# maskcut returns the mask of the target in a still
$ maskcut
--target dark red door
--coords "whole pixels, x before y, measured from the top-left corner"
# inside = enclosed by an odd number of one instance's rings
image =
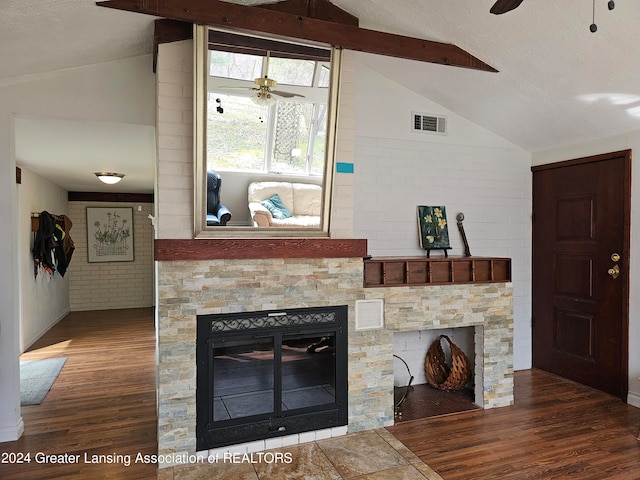
[[[628,275],[630,200],[630,150],[533,168],[533,366],[626,399],[628,384]]]

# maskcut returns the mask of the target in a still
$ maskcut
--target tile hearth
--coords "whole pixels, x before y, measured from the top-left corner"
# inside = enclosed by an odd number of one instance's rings
[[[247,463],[222,463],[191,465],[160,469],[157,480],[192,480],[205,478],[215,480],[271,480],[275,479],[352,480],[443,480],[440,476],[416,456],[384,428],[375,430],[355,433],[341,437],[307,443],[269,451],[275,453],[290,454],[291,463],[269,463],[265,462]]]

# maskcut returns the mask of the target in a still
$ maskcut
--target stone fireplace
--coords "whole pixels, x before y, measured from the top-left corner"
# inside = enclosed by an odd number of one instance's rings
[[[393,388],[393,332],[466,327],[476,327],[476,385],[482,393],[475,398],[484,409],[513,404],[513,341],[512,287],[511,282],[422,286],[399,286],[365,289],[363,282],[363,253],[359,251],[334,259],[329,249],[296,250],[296,258],[258,258],[266,255],[258,249],[248,258],[208,258],[211,254],[162,250],[155,246],[158,263],[158,401],[159,409],[158,442],[160,455],[196,452],[196,328],[198,315],[345,305],[348,311],[348,431],[352,432],[392,425],[394,421]],[[382,299],[384,306],[384,325],[381,329],[356,330],[355,305],[357,300]],[[300,442],[323,438],[333,434],[329,431],[296,434]],[[261,449],[258,442],[246,448]],[[263,448],[271,448],[270,443],[262,441]],[[207,244],[214,251],[221,251]]]

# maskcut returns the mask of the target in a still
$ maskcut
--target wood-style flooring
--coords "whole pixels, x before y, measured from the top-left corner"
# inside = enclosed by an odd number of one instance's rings
[[[68,356],[67,363],[42,404],[21,408],[26,430],[20,441],[0,443],[0,461],[3,453],[31,453],[32,463],[19,465],[0,463],[0,479],[96,479],[157,479],[156,465],[134,463],[136,453],[156,454],[155,343],[152,308],[95,312],[74,312],[60,322],[22,356],[24,360]],[[491,410],[477,410],[439,417],[405,422],[386,429],[446,480],[527,480],[531,479],[640,480],[640,443],[636,439],[640,410],[609,395],[537,370],[528,370],[515,373],[515,405]],[[81,455],[83,461],[77,464],[35,463],[34,456],[39,452],[49,455]],[[85,452],[90,458],[94,455],[131,455],[131,465],[102,463],[96,464],[84,463]],[[163,468],[161,478],[223,478],[209,473],[181,472]],[[267,473],[258,475],[251,465],[251,479],[281,479]],[[308,475],[289,478],[323,478],[316,467],[311,466]],[[388,478],[380,472],[361,478]],[[424,470],[419,471],[426,478],[436,478]],[[348,441],[337,436],[336,443]]]
[[[25,430],[23,436],[16,442],[0,443],[0,461],[9,459],[9,463],[0,463],[0,479],[133,479],[137,480],[156,479],[156,464],[135,463],[135,457],[138,453],[150,455],[157,453],[157,427],[155,381],[155,336],[153,309],[139,309],[81,312],[72,312],[57,324],[21,356],[21,360],[67,357],[67,362],[41,405],[21,407]],[[10,463],[16,457],[2,454],[22,454],[30,454],[31,462],[20,464]],[[53,459],[67,461],[78,457],[79,463],[53,463]],[[95,458],[99,463],[85,463],[85,454],[90,462]],[[126,466],[127,455],[131,455],[131,464]],[[108,463],[111,457],[116,463]]]
[[[515,406],[467,412],[446,416],[401,423],[387,429],[399,440],[446,480],[526,480],[530,479],[633,480],[640,479],[640,442],[636,439],[640,410],[610,395],[538,370],[526,370],[515,373]]]

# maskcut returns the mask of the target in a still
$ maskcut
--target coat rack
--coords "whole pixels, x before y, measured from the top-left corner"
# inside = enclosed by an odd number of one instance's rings
[[[33,233],[37,232],[39,228],[39,220],[40,212],[31,212],[31,229]],[[52,214],[52,216],[55,220],[58,225],[62,227],[64,224],[64,215],[58,215]]]

